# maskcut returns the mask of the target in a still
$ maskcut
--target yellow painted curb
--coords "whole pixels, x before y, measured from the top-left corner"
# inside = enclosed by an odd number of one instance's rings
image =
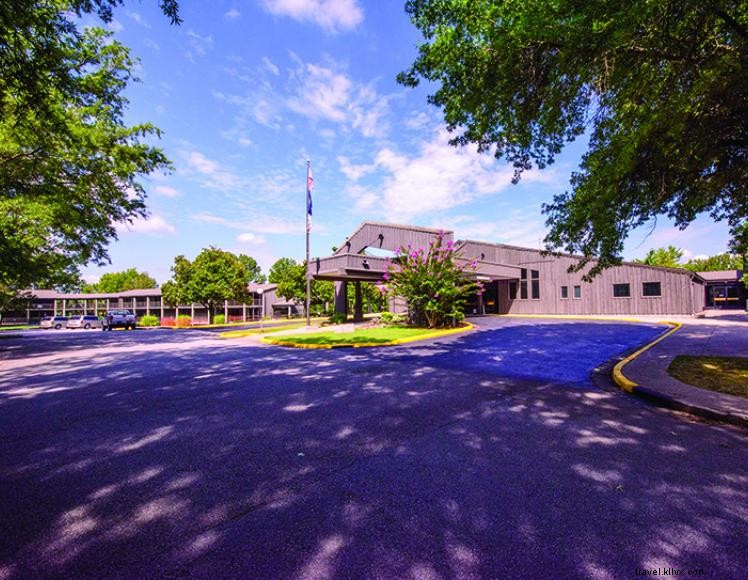
[[[615,382],[620,388],[629,393],[634,392],[638,384],[625,376],[622,371],[624,366],[675,332],[682,327],[682,323],[669,321],[660,321],[656,323],[671,326],[668,331],[664,333],[657,338],[623,359],[614,366],[612,374]]]
[[[411,337],[406,337],[382,343],[363,342],[357,343],[335,344],[327,344],[323,345],[319,344],[293,343],[285,341],[281,341],[272,337],[261,337],[261,343],[297,348],[312,349],[356,348],[394,346],[442,337],[469,331],[477,327],[470,323],[466,323],[466,325],[458,328],[430,332]]]

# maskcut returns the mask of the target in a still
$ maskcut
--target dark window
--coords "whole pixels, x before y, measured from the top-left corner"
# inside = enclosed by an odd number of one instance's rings
[[[662,295],[661,290],[661,282],[643,282],[643,296],[648,297],[658,297]]]
[[[581,286],[577,285],[573,287],[573,295],[574,299],[581,299]]]
[[[568,286],[561,286],[561,299],[568,299],[569,297],[569,291]]]
[[[630,288],[630,283],[622,283],[620,284],[613,284],[613,297],[631,297]]]
[[[532,300],[540,300],[540,273],[536,270],[530,270],[530,276],[532,276]]]
[[[528,297],[528,291],[527,280],[521,280],[520,285],[520,299],[526,300]]]
[[[520,278],[524,280],[528,279],[527,278],[527,269],[522,268],[521,270],[521,274]]]
[[[514,301],[517,297],[517,282],[513,281],[509,281],[509,299]]]

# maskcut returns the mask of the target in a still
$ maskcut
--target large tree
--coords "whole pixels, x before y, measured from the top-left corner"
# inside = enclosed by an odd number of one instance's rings
[[[157,281],[145,272],[140,272],[133,267],[123,271],[103,274],[97,283],[84,285],[82,290],[85,292],[113,293],[136,289],[148,289],[158,287]]]
[[[172,268],[173,278],[162,287],[162,294],[166,302],[173,305],[195,303],[201,304],[208,310],[210,323],[217,309],[223,306],[224,301],[231,300],[245,302],[250,298],[247,285],[249,274],[244,262],[232,253],[213,247],[202,249],[193,262],[180,255],[176,257]]]
[[[682,267],[680,261],[684,254],[683,250],[671,245],[667,247],[657,248],[649,250],[644,259],[633,260],[637,263],[656,266],[675,268]]]
[[[248,282],[263,283],[266,281],[266,277],[261,273],[261,268],[257,262],[253,257],[243,254],[239,254],[238,258],[246,266],[248,277]]]
[[[280,258],[271,266],[268,277],[268,282],[277,284],[277,294],[285,299],[305,303],[306,293],[305,262],[298,263],[290,258]],[[312,279],[310,287],[310,306],[317,306],[332,302],[334,294],[332,282]]]
[[[690,260],[683,265],[684,268],[695,272],[717,271],[732,270],[743,270],[743,261],[739,256],[728,253],[723,253],[703,258],[694,258]]]
[[[112,8],[122,4],[122,0],[0,0],[0,293],[13,294],[26,287],[58,286],[76,279],[78,266],[88,263],[105,264],[108,260],[107,245],[116,235],[116,225],[146,216],[145,193],[138,177],[171,167],[163,152],[149,143],[160,131],[148,122],[130,126],[123,121],[128,101],[124,95],[135,63],[126,47],[112,39],[110,33],[98,28],[79,29],[75,15],[94,14],[106,22],[112,18]],[[175,0],[162,0],[160,5],[173,22],[179,22]]]
[[[453,144],[472,144],[514,164],[517,180],[523,171],[552,163],[565,144],[587,133],[590,146],[571,182],[571,191],[557,195],[544,209],[551,230],[546,239],[547,248],[600,257],[588,272],[592,274],[620,261],[624,241],[630,230],[664,213],[683,229],[703,211],[736,227],[748,214],[748,4],[743,0],[684,0],[677,2],[603,0],[594,2],[531,0],[516,2],[501,0],[409,0],[405,8],[426,39],[412,67],[398,77],[401,83],[414,87],[422,78],[434,83],[430,102],[443,109],[448,128],[455,133]],[[589,262],[581,260],[579,270]]]

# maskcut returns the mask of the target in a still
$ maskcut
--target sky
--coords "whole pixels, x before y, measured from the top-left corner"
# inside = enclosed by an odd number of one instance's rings
[[[108,26],[139,60],[136,69],[140,82],[126,89],[130,104],[127,123],[150,121],[164,132],[158,144],[173,162],[173,173],[147,176],[142,181],[148,195],[149,218],[118,227],[119,239],[110,245],[111,265],[83,268],[84,279],[95,282],[101,274],[134,267],[165,283],[176,255],[192,258],[208,245],[253,256],[266,271],[280,257],[304,258],[306,160],[310,159],[314,176],[311,257],[329,255],[364,219],[452,229],[456,239],[473,239],[538,247],[547,230],[540,206],[567,189],[571,172],[578,168],[587,143],[570,143],[550,168],[526,172],[518,185],[511,184],[512,168],[488,155],[477,154],[474,147],[452,148],[440,110],[426,102],[430,87],[404,88],[394,79],[413,62],[422,36],[406,17],[403,0],[180,0],[182,25],[173,27],[159,10],[157,0],[127,1]],[[682,232],[664,218],[631,234],[623,255],[628,259],[643,257],[650,248],[672,244],[684,250],[687,258],[726,251],[728,228],[703,216]]]

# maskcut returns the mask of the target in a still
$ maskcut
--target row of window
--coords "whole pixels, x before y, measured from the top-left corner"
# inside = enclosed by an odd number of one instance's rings
[[[522,301],[528,299],[528,289],[527,270],[522,268],[519,287],[515,281],[509,281],[509,296],[510,300],[517,300],[519,288],[519,297]],[[661,282],[644,282],[642,285],[642,296],[647,297],[662,297]],[[539,272],[535,270],[531,270],[530,287],[530,297],[535,300],[540,299]],[[631,285],[628,283],[620,283],[618,284],[613,284],[613,297],[620,298],[631,298]],[[574,285],[572,288],[572,295],[573,299],[582,299],[581,285]],[[565,300],[570,298],[569,286],[560,286],[561,292],[560,297]]]

